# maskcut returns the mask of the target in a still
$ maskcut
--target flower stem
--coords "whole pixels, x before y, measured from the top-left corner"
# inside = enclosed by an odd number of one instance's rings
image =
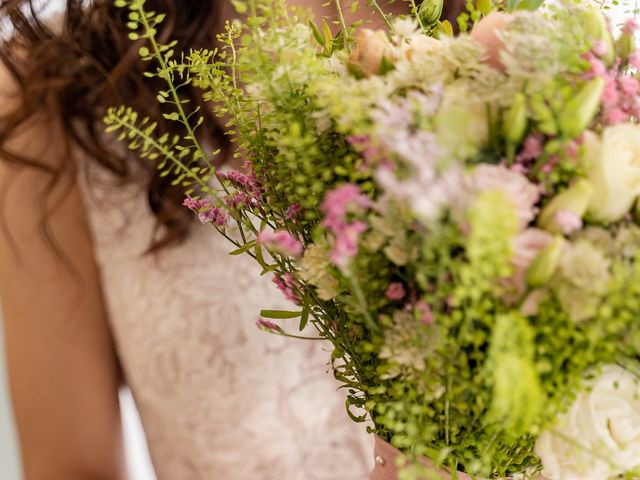
[[[389,17],[380,6],[377,1],[378,0],[370,0],[370,5],[372,5],[380,15],[389,29],[392,29],[392,25],[390,21]]]
[[[335,0],[336,7],[338,14],[339,19],[341,28],[345,41],[345,45],[347,45],[347,50],[350,51],[350,48],[348,40],[349,36],[349,32],[346,23],[341,4],[341,0]]]

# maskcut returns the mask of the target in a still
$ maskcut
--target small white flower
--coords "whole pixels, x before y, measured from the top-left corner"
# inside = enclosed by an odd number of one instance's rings
[[[393,20],[392,30],[395,35],[401,39],[406,39],[416,35],[419,33],[419,25],[417,21],[414,17],[410,16],[404,17],[399,17]]]
[[[640,467],[640,387],[636,377],[621,367],[608,364],[597,378],[589,383],[590,389],[580,393],[569,411],[561,416],[553,429],[542,433],[537,440],[535,449],[543,464],[543,475],[549,480],[605,480]]]
[[[337,75],[341,77],[346,77],[348,74],[348,70],[344,62],[336,55],[331,56],[323,60],[323,66],[328,73],[332,73]]]

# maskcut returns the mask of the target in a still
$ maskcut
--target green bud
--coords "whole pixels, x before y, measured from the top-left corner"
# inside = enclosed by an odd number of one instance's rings
[[[582,218],[586,212],[594,191],[592,184],[588,180],[580,179],[567,189],[556,196],[545,206],[540,215],[537,222],[540,227],[550,232],[559,234],[563,232],[557,222],[556,216],[559,212],[566,211],[570,212]]]
[[[618,53],[620,57],[624,60],[628,58],[635,50],[635,40],[633,34],[623,33],[618,40]]]
[[[581,15],[582,24],[586,31],[593,41],[603,41],[606,47],[606,52],[602,58],[605,63],[610,66],[615,61],[616,55],[613,38],[607,24],[605,16],[601,12],[599,8],[591,6],[582,10]]]
[[[530,287],[537,288],[547,285],[552,278],[559,264],[564,246],[566,242],[562,235],[557,235],[546,247],[541,250],[531,264],[527,272],[527,282]]]
[[[418,10],[418,17],[423,27],[429,28],[435,25],[439,20],[442,14],[443,6],[443,0],[424,0],[420,6]]]
[[[549,135],[556,135],[558,128],[552,111],[540,94],[535,94],[530,98],[529,107],[532,113],[532,116],[537,123],[538,128],[540,132]]]
[[[517,93],[514,98],[512,105],[503,117],[502,122],[502,132],[506,145],[506,156],[509,161],[513,160],[517,147],[522,141],[526,132],[527,126],[527,112],[526,97],[521,93]]]
[[[567,138],[575,138],[587,129],[598,112],[600,106],[600,102],[605,83],[602,78],[598,77],[589,81],[580,88],[580,90],[567,101],[559,115],[558,124],[563,135]]]

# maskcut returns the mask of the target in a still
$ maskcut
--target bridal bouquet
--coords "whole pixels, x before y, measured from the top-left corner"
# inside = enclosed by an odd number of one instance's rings
[[[610,23],[596,7],[572,2],[540,9],[535,1],[471,2],[458,21],[459,37],[448,22],[439,22],[441,3],[425,0],[410,17],[390,18],[372,1],[387,26],[380,31],[348,26],[340,14],[335,35],[328,23],[317,25],[277,0],[233,1],[244,20],[228,23],[216,48],[179,55],[156,39],[162,15],[144,10],[144,0],[116,0],[116,4],[129,9],[131,39],[141,41],[140,55],[151,63],[147,75],[164,78],[168,88],[158,93],[158,101],[167,107],[166,120],[182,123],[185,137],[170,138],[155,124],[125,107],[110,109],[105,120],[109,129],[185,187],[185,206],[234,244],[232,255],[249,254],[295,307],[290,311],[263,310],[257,324],[267,332],[294,337],[309,324],[334,346],[330,359],[335,377],[344,384],[349,415],[356,421],[372,420],[371,430],[406,454],[402,478],[432,478],[422,458],[456,476],[461,471],[474,478],[544,478],[554,480],[640,478],[640,125],[639,83],[634,73],[640,62],[634,43],[635,20],[628,20],[615,40]],[[213,168],[213,153],[200,143],[197,131],[205,121],[202,112],[182,99],[179,89],[188,84],[201,88],[203,97],[226,125],[238,158],[247,160],[243,169]]]

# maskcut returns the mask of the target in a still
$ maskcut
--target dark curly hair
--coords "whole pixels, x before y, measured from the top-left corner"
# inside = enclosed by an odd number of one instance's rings
[[[101,119],[107,107],[125,104],[158,122],[160,131],[183,134],[175,123],[163,121],[161,106],[156,100],[156,93],[161,87],[158,79],[144,77],[143,72],[148,66],[141,61],[137,52],[140,45],[128,39],[126,23],[127,10],[115,7],[112,0],[67,0],[64,13],[58,21],[44,20],[43,15],[47,2],[32,0],[0,0],[0,28],[9,26],[10,34],[0,42],[0,59],[15,79],[20,91],[19,106],[0,119],[0,157],[13,164],[40,169],[51,175],[51,181],[56,182],[69,169],[75,169],[75,162],[68,161],[54,166],[9,150],[6,143],[18,130],[43,110],[61,123],[70,156],[76,148],[109,171],[122,182],[144,182],[148,195],[149,207],[158,220],[157,234],[152,240],[150,249],[154,250],[181,240],[187,233],[193,216],[180,205],[182,196],[178,188],[170,187],[171,180],[160,176],[153,165],[120,148],[104,134]],[[220,0],[147,0],[147,9],[168,14],[159,36],[178,41],[177,50],[211,47],[220,28]],[[228,142],[214,117],[205,123],[207,130],[201,132],[207,142],[224,150],[228,148]],[[202,101],[195,91],[186,91],[182,93],[194,103]]]

